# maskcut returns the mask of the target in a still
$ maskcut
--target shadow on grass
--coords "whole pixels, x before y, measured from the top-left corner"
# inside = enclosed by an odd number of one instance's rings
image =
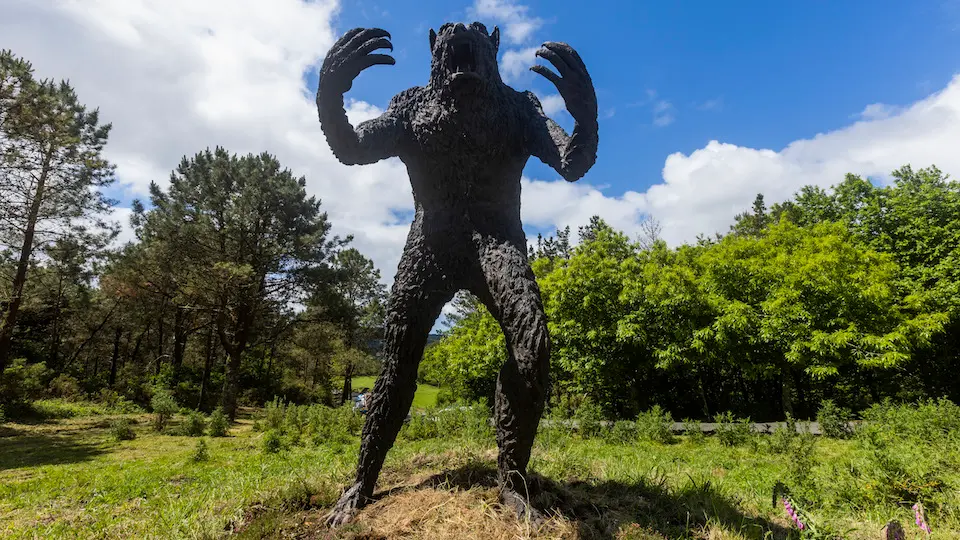
[[[7,426],[1,426],[0,431],[0,471],[16,468],[74,463],[85,461],[105,452],[98,444],[85,441],[79,437],[41,434],[23,431]]]
[[[613,481],[586,482],[582,481],[558,482],[532,473],[529,479],[535,496],[532,505],[548,514],[560,514],[574,523],[581,538],[611,539],[616,538],[650,539],[655,538],[700,538],[706,525],[718,525],[730,531],[736,531],[749,538],[788,538],[789,531],[783,527],[762,518],[747,515],[732,501],[720,493],[707,481],[698,484],[692,480],[683,488],[675,490],[663,485],[654,485],[646,482],[628,483]],[[496,469],[490,465],[474,463],[435,475],[422,482],[417,488],[451,488],[496,487]]]

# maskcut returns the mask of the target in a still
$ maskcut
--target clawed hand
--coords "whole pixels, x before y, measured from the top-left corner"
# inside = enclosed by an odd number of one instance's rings
[[[566,43],[556,42],[546,42],[535,54],[540,57],[550,61],[560,74],[559,76],[544,65],[535,65],[529,69],[548,79],[556,86],[566,105],[567,109],[578,123],[585,124],[596,123],[597,117],[597,100],[592,81],[582,60],[577,52]]]
[[[369,54],[378,49],[387,48],[393,50],[389,32],[385,30],[375,28],[371,29],[355,28],[344,34],[333,46],[326,57],[320,71],[320,89],[328,89],[341,94],[351,89],[353,81],[361,71],[377,64],[392,65],[396,63],[394,58],[386,54]]]

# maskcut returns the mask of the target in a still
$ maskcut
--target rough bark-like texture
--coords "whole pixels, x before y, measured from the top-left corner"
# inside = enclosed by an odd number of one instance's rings
[[[549,165],[568,181],[578,181],[595,163],[598,139],[597,106],[593,84],[579,55],[565,43],[547,42],[536,54],[552,63],[559,75],[541,65],[530,68],[555,84],[576,122],[572,136],[546,116],[532,92],[518,92],[501,82],[496,59],[500,30],[489,33],[481,23],[446,24],[430,35],[432,62],[429,84],[405,90],[394,97],[383,115],[352,128],[345,114],[343,96],[361,70],[376,64],[394,64],[392,57],[371,52],[391,47],[388,32],[378,29],[353,29],[335,43],[321,69],[317,100],[320,124],[334,154],[346,165],[367,164],[397,156],[406,166],[413,189],[415,215],[394,283],[386,321],[385,366],[376,384],[364,429],[355,483],[346,490],[328,520],[334,526],[345,522],[370,501],[382,464],[407,415],[415,393],[417,370],[429,331],[443,306],[458,290],[467,289],[479,297],[501,324],[508,346],[508,359],[498,376],[495,405],[502,499],[520,514],[537,512],[525,504],[528,499],[523,479],[543,407],[548,379],[550,341],[539,290],[527,258],[526,241],[520,218],[520,176],[531,155]]]

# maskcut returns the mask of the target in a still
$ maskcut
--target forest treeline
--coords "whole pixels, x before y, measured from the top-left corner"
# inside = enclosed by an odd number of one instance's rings
[[[111,126],[100,121],[98,111],[85,108],[68,82],[37,79],[29,62],[8,51],[0,52],[0,376],[0,406],[14,407],[41,396],[125,399],[146,404],[158,389],[172,395],[180,405],[208,411],[220,406],[232,417],[239,403],[261,403],[278,395],[296,401],[331,402],[334,381],[343,378],[348,389],[353,373],[375,373],[377,363],[369,346],[382,327],[385,290],[371,260],[350,245],[351,239],[331,236],[331,224],[318,199],[307,195],[304,177],[296,177],[270,154],[237,156],[221,148],[202,150],[178,163],[165,187],[151,182],[149,204],[134,200],[131,222],[136,238],[118,247],[119,224],[108,219],[115,202],[107,196],[124,192],[104,154]]]
[[[960,185],[935,167],[915,170],[908,166],[893,172],[890,185],[878,186],[851,173],[829,190],[807,185],[790,200],[767,207],[760,194],[750,210],[738,215],[728,234],[699,238],[695,244],[671,248],[660,239],[657,222],[647,221],[639,238],[632,240],[597,217],[579,231],[579,243],[572,247],[569,227],[537,242],[530,254],[544,300],[553,345],[551,405],[571,411],[588,399],[610,418],[632,418],[658,404],[675,418],[709,418],[728,411],[763,422],[791,416],[812,419],[825,399],[856,411],[886,399],[910,401],[932,397],[960,398],[960,263]],[[470,296],[459,297],[456,323],[440,341],[427,349],[419,378],[448,389],[441,397],[491,398],[498,369],[506,357],[501,331],[487,310]]]

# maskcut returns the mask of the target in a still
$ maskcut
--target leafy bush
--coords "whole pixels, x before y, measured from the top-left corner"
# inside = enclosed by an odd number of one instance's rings
[[[672,416],[669,412],[664,410],[658,405],[654,405],[650,410],[639,414],[636,421],[638,436],[642,439],[655,442],[664,443],[671,443],[674,439],[671,429],[673,422]]]
[[[778,454],[784,454],[790,451],[796,438],[798,437],[797,424],[796,420],[788,413],[786,417],[785,425],[777,428],[771,435],[768,440],[768,447],[771,452]]]
[[[210,436],[215,437],[226,437],[230,426],[229,420],[221,408],[218,407],[210,416],[208,426]]]
[[[67,400],[74,400],[79,398],[82,392],[79,382],[75,378],[65,374],[60,374],[51,381],[48,386],[48,391],[51,396]]]
[[[683,420],[683,429],[686,436],[687,440],[694,444],[702,444],[705,440],[705,435],[701,427],[701,423],[699,421],[687,418]]]
[[[271,401],[265,404],[263,423],[264,429],[282,430],[286,416],[286,405],[278,396]]]
[[[151,399],[151,408],[154,414],[154,429],[159,432],[165,428],[169,421],[176,413],[179,409],[178,405],[171,394],[163,389],[156,389]]]
[[[48,376],[49,372],[43,362],[28,364],[24,358],[16,358],[10,364],[0,375],[0,404],[12,405],[17,404],[23,404],[40,398],[45,387],[44,381]]]
[[[845,408],[839,407],[831,400],[823,400],[817,414],[817,421],[824,436],[840,439],[847,438],[853,434],[849,424],[853,417],[851,412]]]
[[[481,440],[493,436],[493,427],[490,421],[489,411],[484,402],[469,403],[464,401],[459,401],[454,405],[437,411],[437,420],[439,429],[442,434],[450,434],[474,440]]]
[[[611,429],[606,432],[606,438],[610,443],[629,444],[635,443],[638,439],[638,430],[637,423],[626,421],[616,421],[613,425]]]
[[[186,436],[197,437],[203,436],[206,429],[206,421],[203,415],[196,411],[190,411],[181,427],[181,434]]]
[[[595,403],[590,399],[586,398],[575,411],[573,418],[577,423],[578,430],[581,436],[587,438],[595,437],[599,435],[603,428],[603,415],[602,410],[599,405]]]
[[[191,457],[193,462],[201,462],[209,460],[209,454],[207,446],[205,439],[201,438],[198,442],[194,452]]]
[[[126,440],[133,440],[136,436],[132,427],[133,421],[128,418],[116,418],[110,422],[110,433],[114,440],[118,442]]]
[[[262,441],[262,448],[265,453],[276,453],[283,449],[283,438],[281,432],[276,429],[270,429],[265,432]]]
[[[408,440],[423,440],[435,438],[439,436],[440,432],[438,424],[433,417],[436,415],[436,409],[432,408],[428,408],[421,414],[413,413],[403,427],[401,432],[403,437]]]
[[[914,501],[936,501],[946,492],[960,490],[960,481],[955,473],[960,457],[960,407],[946,399],[932,400],[913,405],[876,404],[862,413],[864,423],[856,433],[857,444],[866,452],[868,459],[863,475],[867,477],[871,494],[885,502]]]
[[[142,408],[114,390],[105,388],[99,392],[98,401],[104,405],[114,413],[123,414],[137,414],[143,412]]]
[[[749,418],[741,419],[737,419],[730,411],[723,413],[719,413],[715,415],[714,420],[717,425],[716,432],[719,442],[725,446],[737,446],[745,444],[750,441],[752,435],[752,431]]]
[[[802,434],[794,432],[796,434],[789,439],[788,447],[786,452],[789,456],[787,469],[790,480],[796,487],[804,490],[808,489],[812,489],[812,483],[811,476],[816,464],[815,453],[815,439],[813,435],[808,433]]]

